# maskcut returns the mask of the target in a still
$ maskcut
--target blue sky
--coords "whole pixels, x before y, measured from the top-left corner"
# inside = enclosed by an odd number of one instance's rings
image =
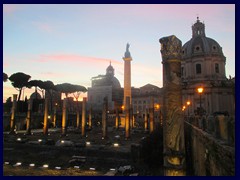
[[[162,87],[162,69],[159,39],[165,36],[174,35],[178,37],[184,45],[192,36],[191,25],[196,22],[197,16],[205,23],[205,28],[206,36],[216,40],[221,46],[226,57],[226,76],[235,76],[235,4],[194,4],[190,5],[178,4],[134,4],[108,5],[100,4],[96,5],[84,4],[74,5],[70,4],[58,5],[53,5],[3,4],[3,71],[9,75],[18,72],[23,72],[30,75],[31,79],[50,80],[56,84],[68,82],[74,84],[79,84],[87,87],[91,87],[91,78],[100,74],[105,74],[106,69],[110,61],[115,69],[115,75],[119,80],[122,87],[123,85],[123,57],[128,41],[130,44],[130,51],[133,59],[132,64],[132,86],[139,87],[149,83]],[[3,83],[3,101],[17,91],[12,87],[10,82]],[[24,96],[28,96],[34,89],[26,89]]]

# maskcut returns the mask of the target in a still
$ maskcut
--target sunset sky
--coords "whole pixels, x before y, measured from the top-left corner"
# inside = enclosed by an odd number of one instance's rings
[[[91,86],[91,78],[100,74],[105,74],[110,61],[115,70],[115,75],[119,80],[123,88],[123,68],[124,66],[122,58],[126,49],[126,44],[130,43],[130,50],[132,58],[132,86],[136,87],[140,87],[149,83],[157,86],[162,87],[162,69],[159,39],[165,36],[174,35],[178,37],[184,44],[191,39],[192,33],[191,27],[196,21],[198,15],[200,20],[205,23],[205,28],[206,36],[216,40],[220,45],[226,58],[226,76],[235,76],[235,4],[194,4],[190,5],[184,4],[125,4],[111,5],[99,4],[95,5],[85,4],[74,4],[53,5],[35,4],[34,5],[22,4],[17,5],[11,4],[3,4],[3,71],[9,76],[14,73],[19,72],[23,72],[30,75],[32,80],[51,80],[54,84],[67,83],[83,85],[87,88]],[[3,102],[14,93],[18,93],[9,82],[3,83]],[[27,96],[35,90],[33,89],[25,89],[23,97]]]

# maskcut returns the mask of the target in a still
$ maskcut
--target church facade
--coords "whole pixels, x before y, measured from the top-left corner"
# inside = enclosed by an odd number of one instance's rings
[[[89,108],[91,107],[93,111],[102,111],[104,99],[105,98],[107,97],[108,101],[108,110],[110,111],[114,111],[118,106],[118,108],[122,105],[123,97],[123,89],[122,89],[119,81],[114,75],[114,69],[110,62],[110,64],[106,70],[106,74],[104,75],[99,75],[91,79],[92,83],[92,87],[88,88],[88,104]]]
[[[204,114],[209,115],[216,113],[223,113],[231,115],[235,115],[235,78],[227,78],[225,72],[226,58],[223,53],[222,48],[217,41],[206,36],[205,31],[205,24],[198,19],[192,27],[192,38],[182,46],[182,53],[181,74],[183,85],[182,96],[183,94],[183,99],[182,103],[186,108],[188,114],[192,115],[200,112]],[[200,92],[198,88],[202,88],[202,93],[201,90]]]

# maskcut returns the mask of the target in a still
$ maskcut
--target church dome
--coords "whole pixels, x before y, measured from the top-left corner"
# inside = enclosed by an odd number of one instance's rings
[[[37,92],[35,92],[31,94],[30,98],[31,100],[36,99],[37,96],[37,99],[42,99],[41,95]]]
[[[119,80],[115,77],[114,76],[111,80],[111,84],[113,88],[117,88],[115,89],[121,88],[121,86]]]
[[[110,61],[110,65],[107,67],[106,71],[106,75],[99,75],[97,76],[92,78],[92,84],[93,88],[95,86],[113,86],[111,87],[115,89],[120,88],[121,88],[120,82],[119,81],[114,75],[114,69]]]
[[[223,56],[222,48],[217,41],[214,40],[210,38],[206,37],[205,32],[205,26],[198,18],[197,21],[192,27],[192,36],[191,40],[190,40],[183,45],[182,50],[182,54],[183,58],[189,58],[194,56],[205,55],[212,55]]]

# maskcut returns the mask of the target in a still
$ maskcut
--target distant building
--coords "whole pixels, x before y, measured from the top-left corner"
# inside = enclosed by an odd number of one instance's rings
[[[110,65],[107,67],[105,75],[99,75],[95,77],[92,78],[92,87],[88,88],[88,104],[89,108],[91,106],[93,111],[102,111],[104,98],[107,97],[108,99],[108,109],[109,111],[113,111],[116,107],[120,107],[122,105],[123,97],[123,89],[122,89],[119,81],[114,75],[114,69],[110,61]]]
[[[182,73],[183,91],[183,104],[189,109],[189,113],[192,114],[197,113],[201,106],[205,114],[213,114],[214,112],[225,111],[232,115],[235,113],[235,103],[234,98],[235,86],[235,82],[230,79],[226,79],[225,70],[226,58],[223,53],[222,48],[217,41],[206,36],[205,31],[205,24],[201,22],[198,17],[196,23],[192,27],[192,38],[182,46],[182,57],[183,57],[181,66],[182,70],[181,75]],[[200,99],[200,95],[196,89],[200,87],[204,88]],[[187,107],[186,102],[190,101],[189,107]]]
[[[160,110],[162,103],[162,92],[161,88],[151,84],[148,84],[139,88],[132,88],[132,100],[133,114],[134,114],[141,118],[146,114],[145,110],[150,108],[151,98],[153,98],[155,110]]]

